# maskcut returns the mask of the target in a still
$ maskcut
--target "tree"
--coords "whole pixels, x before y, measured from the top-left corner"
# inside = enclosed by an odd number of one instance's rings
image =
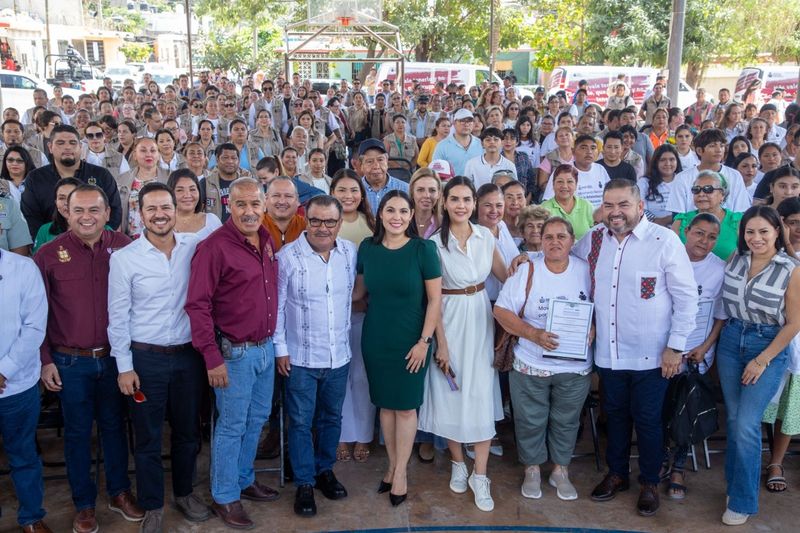
[[[528,31],[525,40],[536,52],[534,66],[544,70],[551,70],[558,64],[582,63],[584,59],[583,37],[586,14],[586,7],[584,1],[578,2],[567,0],[541,0],[535,4],[533,15],[536,21],[527,25]],[[501,38],[501,45],[507,46]]]
[[[252,47],[252,40],[249,29],[245,28],[229,33],[215,33],[209,37],[202,48],[201,52],[203,56],[202,64],[209,69],[218,67],[233,71],[239,75],[244,75],[248,70],[253,71],[261,68],[267,70],[277,69],[279,61],[273,52],[277,45],[274,40],[277,35],[267,32],[258,33],[259,45],[259,52],[254,58]]]
[[[120,51],[124,54],[127,62],[146,62],[152,52],[152,48],[149,44],[134,42],[127,42],[120,47]]]

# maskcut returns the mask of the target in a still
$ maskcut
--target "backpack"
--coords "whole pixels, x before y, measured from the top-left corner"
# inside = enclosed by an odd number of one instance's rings
[[[718,430],[718,411],[714,394],[709,376],[700,373],[697,363],[689,362],[688,371],[677,376],[671,380],[667,390],[663,410],[663,419],[665,430],[665,438],[679,446],[687,446],[699,443],[710,436]]]

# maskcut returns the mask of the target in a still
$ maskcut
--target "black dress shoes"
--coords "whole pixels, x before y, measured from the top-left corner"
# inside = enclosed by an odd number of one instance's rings
[[[294,513],[300,516],[310,517],[316,515],[317,510],[314,495],[314,488],[309,484],[298,486],[296,493],[294,505]]]
[[[327,499],[336,500],[347,497],[347,492],[345,488],[336,478],[332,470],[326,470],[315,477],[316,484],[316,488],[320,490]]]
[[[615,498],[617,492],[621,492],[629,489],[629,480],[622,478],[615,473],[609,472],[601,482],[595,488],[591,494],[591,500],[601,502],[609,501]]]

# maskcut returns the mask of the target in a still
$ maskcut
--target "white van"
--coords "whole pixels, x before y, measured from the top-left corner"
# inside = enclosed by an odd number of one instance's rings
[[[4,110],[9,107],[17,108],[21,116],[27,110],[33,106],[33,91],[38,88],[44,89],[51,99],[53,95],[53,88],[44,81],[31,74],[22,71],[0,70],[0,108]],[[71,95],[77,101],[82,92],[73,89],[63,88],[63,95]]]
[[[798,77],[800,73],[800,66],[777,66],[769,64],[764,65],[752,66],[743,68],[737,81],[734,93],[735,99],[740,101],[746,89],[756,80],[760,80],[760,100],[756,103],[769,101],[777,88],[784,88],[784,100],[790,102],[795,99],[798,88]]]
[[[561,90],[566,90],[570,99],[578,87],[580,80],[586,80],[588,84],[588,91],[589,101],[605,107],[609,94],[608,90],[609,84],[617,80],[617,76],[624,73],[626,82],[631,90],[631,95],[638,107],[642,105],[645,95],[653,86],[658,75],[661,71],[655,68],[645,67],[586,66],[585,66],[572,65],[556,67],[551,73],[549,95]],[[677,107],[684,109],[696,101],[695,91],[681,79]]]
[[[496,81],[501,83],[502,81],[496,73],[490,79],[488,67],[468,64],[440,63],[406,62],[404,66],[404,85],[406,90],[412,90],[414,83],[419,83],[425,90],[430,91],[440,80],[446,87],[449,83],[464,84],[468,89],[472,86],[480,85],[484,80]],[[398,63],[392,62],[381,63],[377,73],[378,88],[383,80],[396,80]]]

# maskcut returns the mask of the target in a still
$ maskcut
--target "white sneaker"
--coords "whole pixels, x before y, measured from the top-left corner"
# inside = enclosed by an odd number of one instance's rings
[[[464,445],[465,451],[465,453],[467,457],[474,461],[475,457],[474,445],[472,444],[466,444]]]
[[[527,467],[525,470],[524,480],[521,487],[521,493],[525,498],[538,499],[542,497],[541,484],[541,477],[540,470],[532,467]]]
[[[491,480],[484,475],[477,475],[473,473],[468,479],[468,483],[474,494],[475,503],[479,510],[486,512],[494,511],[494,502],[491,496],[490,489]]]
[[[578,497],[577,491],[569,479],[566,471],[563,470],[558,473],[552,472],[548,479],[549,484],[557,490],[557,496],[562,500],[568,501],[577,499]]]
[[[746,523],[749,517],[748,514],[739,513],[727,508],[722,516],[722,522],[726,525],[733,526],[742,525]]]
[[[459,494],[466,492],[468,487],[468,473],[466,465],[464,462],[459,463],[451,460],[451,477],[449,486],[452,491]]]

